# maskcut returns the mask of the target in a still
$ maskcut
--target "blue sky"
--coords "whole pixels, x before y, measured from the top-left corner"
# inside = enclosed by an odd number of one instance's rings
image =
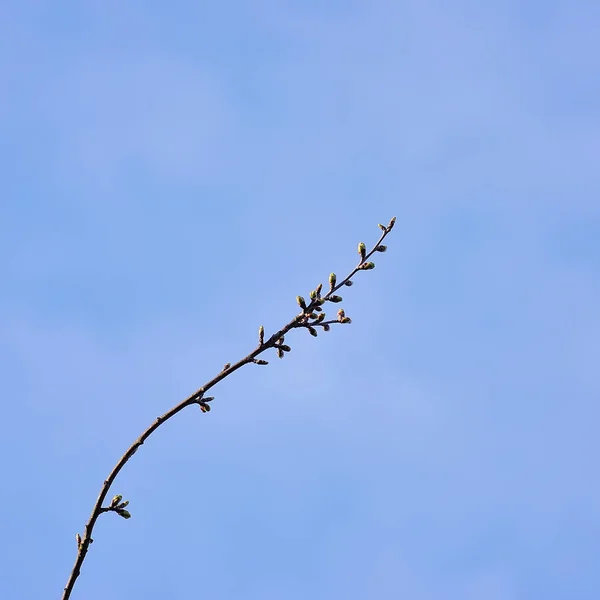
[[[289,338],[292,354],[265,367],[247,367],[219,385],[211,414],[188,410],[160,429],[126,467],[113,489],[130,500],[131,520],[104,515],[72,598],[355,599],[471,600],[593,599],[600,597],[600,488],[597,482],[600,327],[600,50],[597,40],[600,12],[598,2],[353,1],[255,2],[32,2],[4,2],[0,24],[0,156],[2,160],[0,369],[4,397],[0,441],[2,476],[2,598],[58,598],[76,555],[75,533],[82,530],[102,482],[121,453],[154,418],[253,348],[260,323],[270,333],[296,314],[295,295],[306,294],[332,270],[342,275],[355,265],[357,241],[375,242],[378,222],[399,217],[387,251],[345,296],[344,307],[354,323],[314,339],[300,331]]]

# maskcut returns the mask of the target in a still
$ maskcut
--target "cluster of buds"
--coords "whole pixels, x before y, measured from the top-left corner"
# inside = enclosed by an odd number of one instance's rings
[[[129,505],[129,501],[123,501],[122,495],[117,495],[113,497],[109,506],[104,512],[115,512],[125,519],[131,518],[131,513],[125,508]]]
[[[302,296],[297,296],[297,302],[302,310],[302,314],[298,316],[296,327],[303,327],[307,329],[312,336],[317,337],[318,333],[317,328],[322,327],[324,331],[329,331],[331,324],[338,323],[351,323],[350,318],[346,317],[342,309],[341,312],[343,316],[338,318],[334,320],[326,320],[326,314],[323,310],[323,305],[327,302],[331,302],[335,304],[342,302],[343,298],[339,295],[332,293],[343,285],[352,285],[352,281],[348,278],[338,285],[337,282],[337,277],[335,273],[331,273],[328,280],[329,284],[329,291],[325,296],[321,296],[323,287],[320,283],[315,289],[310,292],[310,302],[308,305]]]
[[[276,341],[274,348],[275,347],[277,351],[277,354],[280,359],[284,357],[285,353],[291,351],[291,347],[283,342],[285,342],[285,338],[286,337],[282,336]]]
[[[211,409],[210,404],[208,403],[215,399],[212,396],[210,397],[202,397],[197,400],[197,402],[202,412],[205,413],[209,412]]]
[[[285,339],[283,335],[274,342],[272,346],[276,349],[279,358],[283,358],[286,352],[291,352],[291,347],[284,343]],[[259,348],[265,345],[264,338],[264,327],[261,325],[259,329]],[[254,358],[252,361],[254,364],[261,365],[268,365],[268,361],[261,359]]]

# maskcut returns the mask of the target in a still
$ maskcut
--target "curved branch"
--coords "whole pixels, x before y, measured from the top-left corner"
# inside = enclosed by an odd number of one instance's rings
[[[337,302],[341,301],[334,293],[345,285],[351,285],[351,279],[359,270],[371,270],[375,265],[366,261],[376,252],[383,252],[386,248],[380,244],[394,227],[395,216],[387,226],[380,225],[382,233],[378,241],[367,254],[364,244],[359,245],[360,262],[345,279],[337,283],[333,274],[330,278],[330,290],[322,298],[320,292],[321,286],[311,293],[311,302],[307,305],[304,300],[298,297],[302,312],[295,317],[266,341],[264,341],[264,330],[261,325],[259,332],[259,345],[253,351],[233,365],[227,363],[220,373],[185,399],[157,418],[131,445],[118,461],[104,482],[85,527],[83,536],[77,534],[78,554],[67,583],[63,591],[62,600],[68,600],[70,597],[93,539],[92,534],[98,518],[102,513],[121,510],[114,501],[107,507],[102,506],[118,474],[136,452],[160,426],[190,405],[198,404],[204,413],[211,410],[207,403],[213,399],[205,397],[205,393],[225,378],[248,363],[268,364],[255,358],[270,348],[276,348],[280,357],[291,348],[283,344],[285,334],[294,328],[304,327],[309,329],[313,335],[317,335],[313,327],[320,326],[327,330],[332,323],[350,323],[341,310],[336,321],[325,321],[315,322],[316,315],[315,311],[322,311],[321,307],[326,301]],[[340,313],[345,316],[340,318]]]

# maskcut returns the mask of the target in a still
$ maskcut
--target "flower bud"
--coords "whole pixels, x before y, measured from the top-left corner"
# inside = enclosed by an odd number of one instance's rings
[[[362,242],[360,242],[358,246],[358,252],[361,257],[362,260],[364,260],[366,255],[366,245]]]

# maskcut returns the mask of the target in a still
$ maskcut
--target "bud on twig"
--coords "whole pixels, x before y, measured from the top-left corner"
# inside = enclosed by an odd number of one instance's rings
[[[368,262],[364,263],[359,267],[363,270],[371,270],[375,268],[375,263],[371,262]]]
[[[366,257],[366,245],[362,242],[360,242],[358,246],[358,252],[361,257],[361,261],[364,261]]]
[[[268,361],[261,359],[254,359],[253,362],[258,365],[267,365],[268,363]]]
[[[118,505],[122,500],[122,495],[115,495],[112,499],[110,506],[112,508]]]
[[[334,288],[336,284],[337,278],[335,273],[331,273],[329,277],[329,282],[331,290],[332,289]]]
[[[338,303],[343,301],[343,299],[342,297],[337,295],[334,295],[330,297],[329,300],[330,301],[334,303]]]
[[[261,345],[261,347],[264,343],[264,327],[262,324],[259,328],[259,345]]]
[[[306,303],[303,297],[298,295],[296,299],[298,304],[303,310],[306,309]]]
[[[308,330],[312,336],[317,337],[318,334],[316,329],[313,327],[308,327]]]

